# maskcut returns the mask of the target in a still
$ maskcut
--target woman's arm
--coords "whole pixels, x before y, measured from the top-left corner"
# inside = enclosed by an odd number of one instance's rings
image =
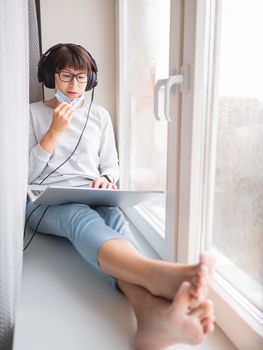
[[[49,160],[52,154],[52,153],[47,151],[41,147],[42,146],[38,143],[34,130],[34,128],[31,114],[30,116],[29,131],[29,158],[28,179],[28,183],[30,184],[34,182],[42,172]]]
[[[29,135],[29,173],[28,182],[31,183],[36,179],[37,179],[44,169],[48,162],[51,156],[60,137],[69,125],[71,121],[72,117],[73,109],[71,105],[65,103],[61,103],[54,110],[51,124],[47,131],[38,143],[34,130],[34,127],[32,119],[32,115],[30,116]]]

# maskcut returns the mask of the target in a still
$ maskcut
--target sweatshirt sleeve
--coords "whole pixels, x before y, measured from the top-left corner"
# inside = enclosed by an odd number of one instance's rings
[[[114,135],[111,119],[108,112],[105,110],[105,122],[101,138],[100,149],[100,171],[101,175],[111,175],[113,178],[115,183],[119,180],[119,164]]]
[[[42,172],[45,167],[47,164],[52,154],[44,150],[40,145],[35,135],[33,122],[32,119],[32,115],[30,112],[29,133],[29,160],[28,179],[28,183],[30,184],[34,182]]]

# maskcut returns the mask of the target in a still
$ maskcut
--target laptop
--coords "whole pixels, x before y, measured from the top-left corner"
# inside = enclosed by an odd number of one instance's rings
[[[29,185],[28,190],[28,194],[32,202],[35,204],[54,205],[72,203],[82,203],[93,206],[106,206],[129,207],[136,205],[145,201],[157,199],[164,194],[164,191],[151,191],[133,190],[111,189],[98,189],[82,187],[54,186]]]

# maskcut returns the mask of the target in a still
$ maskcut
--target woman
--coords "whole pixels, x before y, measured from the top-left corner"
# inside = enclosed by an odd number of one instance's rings
[[[213,258],[205,254],[201,255],[199,263],[195,265],[184,265],[145,258],[140,253],[123,215],[119,208],[99,207],[93,208],[79,203],[55,206],[34,205],[28,201],[27,208],[27,222],[33,230],[68,238],[84,258],[96,268],[109,276],[116,285],[126,296],[134,311],[138,325],[134,343],[136,349],[162,349],[175,343],[200,343],[213,329],[214,316],[212,303],[206,299],[208,279],[214,267]],[[105,109],[92,103],[94,89],[97,83],[97,68],[94,59],[82,46],[71,44],[58,44],[49,49],[41,58],[39,62],[38,79],[47,87],[56,89],[55,97],[50,100],[31,104],[30,109],[29,179],[29,184],[53,184],[67,186],[90,186],[94,188],[106,188],[115,189],[119,174],[119,169],[114,137],[110,116]],[[90,102],[84,92],[92,89],[92,98]]]

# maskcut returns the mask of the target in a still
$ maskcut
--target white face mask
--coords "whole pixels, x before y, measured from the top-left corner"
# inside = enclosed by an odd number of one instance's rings
[[[85,93],[84,93],[79,97],[71,100],[66,96],[58,89],[56,90],[55,96],[59,102],[65,102],[71,104],[72,106],[76,106],[77,105],[82,101],[85,99]]]

